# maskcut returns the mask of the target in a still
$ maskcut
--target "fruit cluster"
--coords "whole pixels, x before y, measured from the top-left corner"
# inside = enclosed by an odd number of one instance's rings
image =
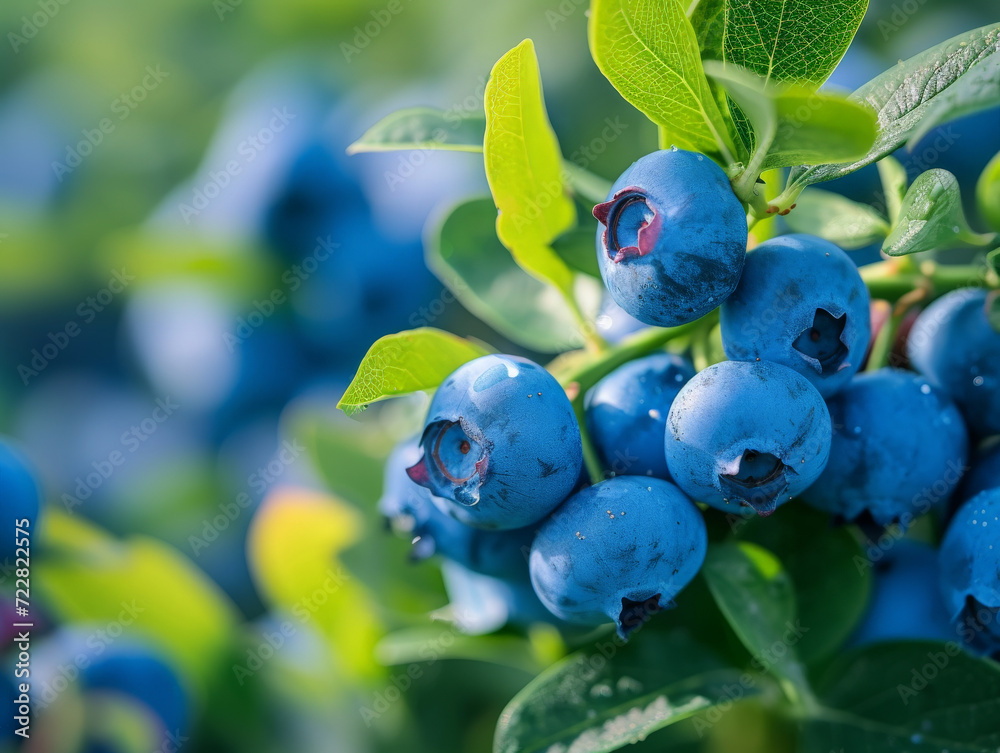
[[[728,359],[697,371],[684,356],[660,351],[633,359],[610,373],[586,393],[582,428],[566,391],[546,369],[524,358],[491,354],[466,363],[449,376],[435,394],[421,435],[399,447],[388,464],[382,512],[413,540],[416,558],[439,554],[473,571],[532,585],[541,603],[560,621],[594,625],[612,621],[622,637],[672,601],[700,570],[708,544],[705,517],[713,507],[734,517],[767,516],[795,497],[846,522],[905,525],[929,510],[944,514],[968,464],[970,439],[1000,432],[1000,337],[987,318],[992,300],[980,289],[960,289],[945,295],[924,311],[909,333],[909,360],[917,372],[884,367],[860,373],[872,336],[870,295],[854,262],[837,245],[810,235],[784,235],[747,249],[746,215],[722,169],[703,155],[671,148],[643,157],[624,173],[595,211],[600,272],[616,305],[646,325],[677,327],[718,310],[722,349]],[[1000,491],[990,472],[1000,458],[995,451],[969,476],[940,554],[941,587],[953,621],[1000,609]],[[591,443],[606,478],[596,483],[584,473],[584,443]],[[981,648],[992,651],[1000,642],[994,618]]]

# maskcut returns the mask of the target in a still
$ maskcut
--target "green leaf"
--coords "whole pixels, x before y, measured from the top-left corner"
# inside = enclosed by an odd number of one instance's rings
[[[759,170],[856,158],[865,154],[876,138],[875,115],[866,107],[835,93],[817,93],[799,85],[774,83],[745,69],[715,61],[705,61],[705,70],[742,109],[754,129],[756,148],[766,150],[766,156],[759,163]]]
[[[801,660],[808,664],[828,657],[838,650],[850,636],[866,612],[871,588],[871,570],[860,546],[847,527],[831,527],[828,516],[799,503],[793,503],[781,507],[775,515],[768,518],[756,518],[737,523],[739,538],[766,548],[780,559],[792,582],[799,621],[805,631],[796,645],[796,651]]]
[[[527,39],[504,55],[493,68],[485,93],[486,129],[484,148],[486,174],[494,201],[499,211],[496,226],[497,235],[521,268],[538,279],[553,285],[572,301],[573,274],[548,245],[576,223],[575,205],[566,193],[562,175],[562,159],[556,137],[546,114],[537,60],[531,40]]]
[[[990,160],[977,181],[976,192],[977,208],[983,220],[996,231],[1000,232],[1000,152]]]
[[[934,128],[944,123],[1000,104],[1000,55],[994,55],[971,69],[944,92],[938,95],[908,139],[908,145],[914,146]]]
[[[348,154],[416,149],[482,152],[485,129],[485,119],[481,113],[447,111],[424,107],[415,107],[397,111],[387,116],[374,125],[347,149]]]
[[[795,232],[813,234],[830,241],[845,249],[856,249],[884,239],[890,230],[887,221],[868,205],[852,201],[836,193],[810,188],[797,199],[796,208],[785,218],[789,226]]]
[[[483,348],[467,340],[435,328],[420,328],[382,337],[371,346],[352,381],[337,406],[349,415],[361,412],[371,403],[393,397],[418,391],[434,389],[452,372],[464,363],[486,354]]]
[[[746,0],[698,0],[692,12],[692,24],[698,31],[698,37],[704,59],[720,60],[746,68],[770,81],[798,83],[813,90],[825,81],[834,70],[853,39],[867,8],[868,0],[832,0],[820,3],[809,0],[785,0],[763,3]]]
[[[729,624],[753,657],[753,664],[756,668],[769,671],[801,688],[805,688],[804,671],[797,658],[795,646],[805,633],[796,618],[796,607],[792,582],[779,561],[772,553],[752,543],[743,542],[710,545],[702,573],[716,602]]]
[[[595,235],[594,228],[589,226],[579,226],[568,231],[555,240],[552,246],[554,251],[565,261],[568,266],[576,271],[599,280],[601,279],[599,265],[595,251]]]
[[[76,517],[50,511],[42,527],[47,556],[36,564],[35,582],[48,608],[61,621],[123,626],[128,634],[149,640],[177,664],[187,681],[204,694],[214,673],[230,670],[218,663],[236,639],[237,610],[220,588],[189,560],[162,542],[139,535],[121,541]]]
[[[855,101],[867,103],[877,114],[879,133],[875,143],[864,157],[852,162],[797,168],[789,175],[789,184],[802,186],[843,176],[884,157],[909,140],[926,116],[936,116],[938,123],[945,122],[933,112],[937,100],[965,76],[974,73],[978,76],[977,68],[985,64],[994,65],[1000,50],[1000,24],[993,24],[959,35],[895,66],[855,91],[850,98]],[[988,107],[992,100],[976,98],[981,92],[966,92],[962,115]]]
[[[578,652],[543,672],[514,697],[499,718],[494,741],[494,753],[527,753],[535,751],[570,750],[591,753],[610,751],[641,740],[654,731],[722,703],[732,703],[732,687],[742,690],[748,697],[760,691],[754,685],[740,682],[744,673],[721,662],[681,630],[665,635],[640,636],[624,646],[613,636],[597,643],[594,649]]]
[[[899,256],[937,249],[941,250],[965,244],[983,245],[989,241],[990,236],[981,236],[971,231],[965,218],[962,207],[959,184],[955,176],[945,170],[936,168],[922,173],[912,184],[903,199],[897,223],[883,243],[882,249],[888,256]]]
[[[891,225],[895,225],[898,220],[908,185],[908,177],[905,167],[895,158],[890,155],[878,161],[877,166],[883,190],[885,201],[885,209]]]
[[[494,227],[496,210],[490,198],[469,200],[456,206],[444,220],[436,232],[431,232],[426,253],[428,266],[470,312],[509,339],[539,352],[555,353],[581,346],[585,343],[575,316],[562,296],[550,286],[536,279],[520,268],[497,239]],[[595,258],[593,233],[590,233],[590,257]]]
[[[623,97],[661,127],[661,146],[675,145],[680,148],[721,156],[724,163],[732,162],[735,149],[726,125],[703,71],[697,37],[679,0],[591,0],[589,35],[592,56],[602,72]]]
[[[807,753],[828,753],[844,749],[853,753],[879,753],[890,750],[929,753],[947,750],[951,753],[995,753],[1000,744],[1000,665],[987,659],[978,659],[962,652],[960,643],[913,642],[877,644],[840,657],[825,671],[816,686],[824,707],[815,718],[803,722],[801,750]]]

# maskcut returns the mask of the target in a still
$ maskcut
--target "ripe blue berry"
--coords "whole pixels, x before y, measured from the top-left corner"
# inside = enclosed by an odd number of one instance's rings
[[[175,671],[158,656],[142,646],[135,645],[127,646],[116,646],[84,669],[81,675],[81,683],[88,691],[121,694],[126,695],[143,704],[161,720],[167,733],[175,734],[187,729],[189,712],[188,707],[188,698]]]
[[[737,515],[770,515],[777,506],[805,490],[824,470],[830,449],[831,425],[827,408],[817,390],[800,374],[783,366],[767,362],[726,361],[707,368],[690,380],[675,398],[668,416],[665,440],[666,459],[673,479],[692,498]]]
[[[488,531],[467,526],[446,513],[447,502],[435,498],[429,490],[412,482],[405,469],[420,460],[421,451],[415,438],[400,443],[388,457],[385,468],[383,494],[379,502],[379,510],[395,532],[409,538],[412,543],[412,558],[419,561],[438,554],[478,573],[505,578],[527,578],[527,555],[534,531],[530,528],[501,531]]]
[[[721,307],[720,318],[723,346],[729,359],[745,361],[767,360],[792,368],[807,378],[826,398],[844,386],[859,369],[870,339],[870,301],[868,292],[856,266],[842,250],[830,242],[808,235],[785,235],[763,243],[748,254],[739,286]]]
[[[956,634],[939,590],[931,585],[937,582],[939,570],[937,550],[926,544],[905,539],[894,542],[882,558],[873,564],[873,584],[867,612],[852,638],[852,645],[862,645],[897,639],[918,639],[944,641],[955,640]]]
[[[981,493],[961,506],[952,520],[943,540],[940,552],[940,585],[952,621],[959,624],[959,632],[972,647],[988,654],[1000,650],[1000,534],[1000,488]]]
[[[915,516],[944,505],[960,479],[967,460],[968,446],[964,422],[959,412],[946,395],[930,386],[922,377],[907,371],[885,368],[876,372],[858,375],[839,393],[829,400],[828,405],[835,430],[827,468],[803,497],[810,505],[850,521],[867,512],[878,524],[885,525],[897,520],[905,525]]]
[[[539,520],[558,506],[575,487],[582,464],[581,437],[572,407],[563,388],[542,367],[524,358],[489,354],[465,364],[450,375],[437,390],[431,404],[420,443],[424,456],[407,471],[413,480],[444,500],[449,513],[468,525],[490,529],[511,529],[525,527]]]
[[[646,327],[643,323],[633,317],[616,303],[610,296],[606,295],[602,303],[600,311],[595,321],[597,331],[608,343],[615,344],[619,343],[627,337]]]
[[[527,626],[538,622],[559,623],[539,600],[533,589],[527,573],[527,567],[519,577],[501,578],[480,573],[452,561],[445,561],[442,565],[442,574],[449,599],[449,609],[459,629],[468,634],[480,634],[492,632],[508,624]]]
[[[949,293],[933,303],[918,317],[908,337],[907,350],[911,363],[933,385],[942,389],[956,401],[973,431],[982,435],[1000,433],[1000,334],[992,328],[987,317],[987,291],[977,288],[966,288]]]
[[[13,563],[16,557],[16,548],[13,528],[15,521],[27,520],[27,525],[18,525],[33,537],[40,506],[40,492],[28,460],[17,450],[0,437],[0,513],[11,529],[0,541],[0,559],[6,559]]]
[[[705,522],[696,506],[674,485],[661,479],[621,476],[591,486],[570,497],[556,513],[541,525],[531,549],[530,562],[531,581],[540,599],[553,614],[566,621],[595,625],[613,621],[623,639],[655,612],[673,606],[673,599],[697,573],[703,563],[707,547]]]
[[[632,361],[618,368],[598,383],[587,396],[586,416],[588,429],[604,467],[617,475],[646,475],[670,479],[663,448],[666,419],[672,402],[681,388],[695,373],[693,366],[680,356],[662,353]]]
[[[693,321],[720,305],[733,292],[739,280],[746,250],[747,230],[745,213],[722,169],[702,154],[674,149],[651,153],[637,161],[617,179],[605,202],[594,207],[594,215],[600,222],[597,234],[597,254],[602,278],[615,301],[632,316],[649,325],[672,326]]]

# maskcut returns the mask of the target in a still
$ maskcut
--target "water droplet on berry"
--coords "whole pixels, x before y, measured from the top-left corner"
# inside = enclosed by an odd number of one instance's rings
[[[921,392],[926,395],[931,393],[931,387],[927,384],[923,384],[920,389]]]

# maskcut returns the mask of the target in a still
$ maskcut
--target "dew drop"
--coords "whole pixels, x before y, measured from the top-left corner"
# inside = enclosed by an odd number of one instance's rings
[[[922,393],[926,395],[931,393],[931,387],[927,384],[923,384],[920,389]]]
[[[657,421],[661,419],[661,415],[659,411],[655,409],[651,409],[648,413],[650,418]]]
[[[513,378],[517,377],[519,374],[519,370],[516,365],[510,362],[505,362],[508,377]]]
[[[985,380],[982,376],[976,376],[973,380],[973,384],[978,387],[983,385]]]

